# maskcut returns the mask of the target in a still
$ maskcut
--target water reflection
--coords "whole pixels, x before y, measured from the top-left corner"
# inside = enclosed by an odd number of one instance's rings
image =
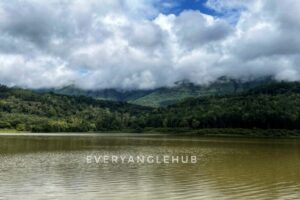
[[[0,136],[0,199],[113,199],[233,199],[300,199],[300,140],[233,139],[185,137],[178,136],[174,137],[157,135],[149,136],[126,135],[116,137],[107,135],[99,136],[15,136]],[[142,155],[195,155],[199,158],[197,164],[144,164],[130,163],[86,164],[86,155],[129,155],[133,156]]]

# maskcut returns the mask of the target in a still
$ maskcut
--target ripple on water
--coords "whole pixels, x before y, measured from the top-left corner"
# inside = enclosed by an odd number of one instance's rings
[[[95,137],[70,138],[66,137],[59,139],[38,139],[34,137],[22,139],[0,139],[0,146],[3,144],[0,156],[0,199],[20,199],[24,200],[45,199],[69,199],[74,200],[81,199],[155,199],[163,200],[168,199],[264,199],[300,199],[300,161],[299,148],[300,144],[293,141],[291,146],[288,142],[281,143],[277,141],[273,143],[269,141],[265,143],[261,140],[248,142],[226,139],[218,141],[214,139],[197,139],[163,138],[163,139],[147,137],[147,139],[131,137],[113,138],[108,139]],[[86,155],[121,155],[125,156],[148,155],[198,155],[198,164],[94,164],[86,164]]]

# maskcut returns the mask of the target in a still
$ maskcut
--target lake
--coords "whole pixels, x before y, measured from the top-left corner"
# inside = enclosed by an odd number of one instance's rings
[[[300,199],[300,140],[286,139],[208,138],[182,136],[123,134],[13,134],[1,134],[0,139],[0,199],[25,200],[46,199],[69,199],[73,200],[96,199],[120,200],[145,199],[163,200],[168,199],[250,199],[258,200],[263,199]],[[131,157],[135,159],[139,157],[154,158],[155,162],[123,162],[110,160],[113,156],[118,158],[122,156],[127,158]],[[171,162],[173,157],[184,158],[190,158],[196,156],[197,162]],[[95,161],[102,156],[107,156],[108,160],[100,162]],[[166,157],[169,162],[164,162]]]

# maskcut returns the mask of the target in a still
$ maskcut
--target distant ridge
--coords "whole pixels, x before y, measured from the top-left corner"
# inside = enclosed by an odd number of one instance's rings
[[[168,106],[157,109],[143,106],[130,104],[122,102],[98,100],[90,97],[82,96],[70,96],[51,93],[38,93],[33,91],[15,88],[10,88],[0,85],[0,129],[20,131],[41,132],[103,132],[107,131],[158,132],[164,131],[170,133],[186,131],[196,133],[201,129],[235,129],[235,134],[242,135],[265,137],[300,136],[300,82],[268,82],[270,83],[261,84],[254,88],[232,94],[216,95],[197,97],[190,97]],[[255,131],[255,135],[250,131],[241,131],[237,129],[260,129],[271,130],[266,132]],[[228,131],[217,130],[216,134],[228,133]],[[271,129],[283,129],[292,131],[274,131]],[[173,88],[176,92],[179,90]],[[179,87],[183,87],[181,83]]]
[[[206,96],[217,95],[234,94],[234,93],[246,91],[255,87],[269,83],[274,82],[274,79],[271,77],[266,77],[253,79],[248,81],[244,81],[237,79],[228,78],[224,76],[219,78],[214,82],[208,85],[197,85],[188,81],[184,80],[176,82],[173,87],[163,87],[154,89],[144,90],[131,90],[129,91],[114,89],[84,90],[79,88],[74,85],[66,86],[61,88],[45,89],[37,90],[40,92],[52,92],[57,94],[61,94],[73,96],[85,96],[92,97],[96,99],[109,100],[113,101],[128,102],[134,104],[145,106],[156,107],[164,107],[173,104],[190,97],[201,97]]]

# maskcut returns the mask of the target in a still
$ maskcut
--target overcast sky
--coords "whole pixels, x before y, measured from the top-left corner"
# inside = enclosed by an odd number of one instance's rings
[[[31,88],[56,87],[75,83],[79,87],[92,89],[105,88],[141,89],[172,85],[176,80],[187,80],[201,84],[208,83],[223,75],[238,78],[244,78],[271,75],[280,80],[300,80],[300,0],[186,0],[42,0],[0,0],[0,83],[12,86],[18,86]]]

